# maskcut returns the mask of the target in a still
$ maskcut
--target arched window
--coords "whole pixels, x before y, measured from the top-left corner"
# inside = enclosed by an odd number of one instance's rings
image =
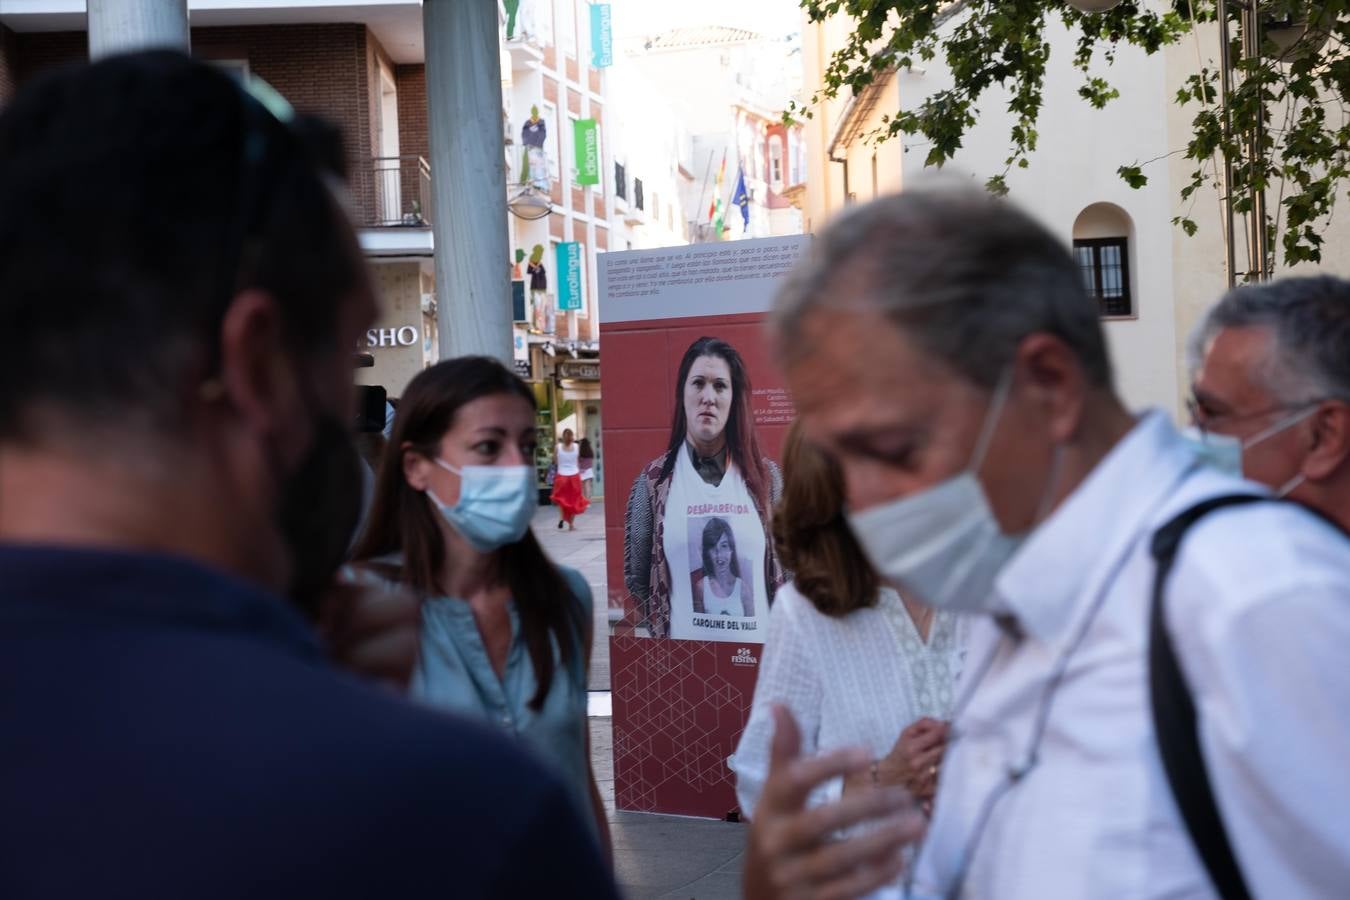
[[[1096,299],[1103,317],[1133,317],[1137,314],[1131,288],[1131,270],[1130,237],[1133,230],[1129,216],[1123,209],[1111,203],[1099,202],[1086,207],[1078,216],[1073,226],[1073,254],[1083,280],[1084,289]]]

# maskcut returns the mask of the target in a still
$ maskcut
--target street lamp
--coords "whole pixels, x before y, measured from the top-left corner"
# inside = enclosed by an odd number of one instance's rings
[[[553,210],[551,201],[548,195],[531,184],[526,184],[512,197],[508,200],[507,207],[510,212],[519,218],[530,221],[539,220],[549,215]]]

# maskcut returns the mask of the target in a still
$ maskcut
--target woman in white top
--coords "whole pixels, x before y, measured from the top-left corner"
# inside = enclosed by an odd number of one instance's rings
[[[581,481],[579,460],[580,450],[571,429],[565,429],[555,452],[556,471],[551,496],[552,502],[559,507],[560,513],[558,528],[562,529],[565,525],[571,530],[575,530],[574,518],[586,510],[589,504],[583,494]]]
[[[774,726],[772,706],[786,705],[801,727],[803,756],[850,746],[866,746],[874,756],[870,769],[848,784],[834,783],[811,798],[814,805],[839,797],[842,792],[894,785],[905,786],[929,811],[937,781],[955,685],[964,657],[967,629],[964,618],[905,600],[881,581],[867,562],[844,517],[843,478],[836,464],[804,440],[795,424],[786,441],[784,494],[773,520],[778,555],[795,580],[779,592],[772,611],[750,718],[730,765],[737,777],[737,792],[743,814],[752,818],[767,776]]]

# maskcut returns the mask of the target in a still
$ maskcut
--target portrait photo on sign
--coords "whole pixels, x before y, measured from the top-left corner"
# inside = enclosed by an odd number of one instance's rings
[[[778,463],[795,412],[765,319],[786,273],[810,243],[808,236],[794,235],[598,254],[596,263],[605,364],[602,371],[607,589],[614,741],[625,752],[614,754],[615,808],[721,819],[737,806],[734,778],[727,764],[746,725],[777,591],[785,578],[772,541],[774,509],[783,489]],[[697,738],[670,730],[671,721],[700,723]]]
[[[712,516],[708,517],[690,517],[688,521],[689,575],[695,627],[708,628],[729,634],[745,630],[755,630],[755,567],[749,558],[738,554],[735,530],[727,518]]]
[[[688,640],[762,640],[769,602],[782,577],[770,536],[770,518],[781,480],[777,466],[761,449],[753,402],[754,391],[747,366],[737,346],[719,336],[704,334],[686,344],[670,381],[671,412],[664,452],[648,461],[630,486],[624,529],[625,584],[638,606],[637,630],[649,636]]]

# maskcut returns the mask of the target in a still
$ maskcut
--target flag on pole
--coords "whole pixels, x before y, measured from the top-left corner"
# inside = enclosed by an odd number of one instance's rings
[[[711,200],[707,216],[709,224],[713,222],[718,204],[719,195],[724,176],[726,160],[726,152],[724,152],[723,158],[716,177],[714,194]]]
[[[722,198],[726,161],[726,151],[723,156],[716,178],[713,199],[710,205],[709,214],[710,221],[713,226],[714,240],[720,240],[724,224],[723,202]]]
[[[743,227],[748,229],[750,217],[749,204],[749,197],[745,181],[743,167],[739,172],[738,182],[732,198],[732,204],[739,207],[743,218]]]

